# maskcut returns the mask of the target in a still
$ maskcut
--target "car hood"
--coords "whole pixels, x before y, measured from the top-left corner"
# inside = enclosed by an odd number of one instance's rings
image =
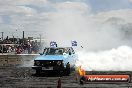
[[[67,56],[59,55],[54,56],[56,55],[43,55],[38,57],[34,60],[64,60],[66,57]]]

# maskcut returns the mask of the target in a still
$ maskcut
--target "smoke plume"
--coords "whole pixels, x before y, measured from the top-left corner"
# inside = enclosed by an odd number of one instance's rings
[[[131,34],[132,32],[131,28],[132,28],[131,24],[132,24],[131,20],[130,20],[132,12],[130,9],[119,10],[115,10],[106,12],[101,12],[93,15],[90,7],[84,3],[80,2],[64,2],[62,3],[57,4],[53,7],[55,7],[56,11],[45,14],[46,17],[47,15],[47,21],[43,23],[45,26],[45,36],[47,40],[48,44],[51,41],[56,41],[58,44],[58,46],[71,46],[71,40],[75,40],[78,42],[78,46],[74,48],[77,50],[79,57],[79,61],[75,64],[78,65],[82,65],[85,69],[90,70],[121,70],[125,71],[128,70],[132,71],[130,62],[132,61],[132,50],[131,48],[132,44],[131,40],[132,36]],[[80,47],[83,46],[83,48]]]

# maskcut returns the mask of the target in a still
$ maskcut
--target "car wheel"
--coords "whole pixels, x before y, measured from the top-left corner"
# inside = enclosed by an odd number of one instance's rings
[[[71,71],[69,67],[67,70],[67,75],[69,76],[71,72],[69,71]]]
[[[66,64],[66,72],[65,70],[66,74],[67,75],[69,76],[71,72],[70,66],[69,62],[67,66]]]

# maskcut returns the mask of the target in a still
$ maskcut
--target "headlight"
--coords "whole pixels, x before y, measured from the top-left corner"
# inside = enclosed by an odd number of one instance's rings
[[[37,65],[40,65],[40,61],[35,61],[36,66]]]
[[[57,65],[61,65],[61,61],[57,61]]]
[[[62,60],[61,64],[62,62],[62,67],[64,67],[64,62]]]

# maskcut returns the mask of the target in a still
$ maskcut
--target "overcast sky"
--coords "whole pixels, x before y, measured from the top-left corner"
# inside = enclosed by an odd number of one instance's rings
[[[131,22],[130,17],[131,19],[132,13],[132,0],[0,0],[0,32],[4,32],[5,37],[7,32],[8,34],[9,32],[9,36],[15,35],[16,36],[20,36],[19,33],[23,31],[27,31],[28,35],[32,36],[31,35],[33,34],[38,36],[41,32],[45,32],[44,29],[45,31],[47,27],[45,27],[49,22],[50,24],[51,19],[53,19],[60,16],[57,14],[61,14],[66,12],[70,13],[74,13],[74,15],[78,15],[92,16],[94,20],[99,21],[110,18],[109,17],[109,16],[114,17],[119,17],[128,21],[129,22]]]

